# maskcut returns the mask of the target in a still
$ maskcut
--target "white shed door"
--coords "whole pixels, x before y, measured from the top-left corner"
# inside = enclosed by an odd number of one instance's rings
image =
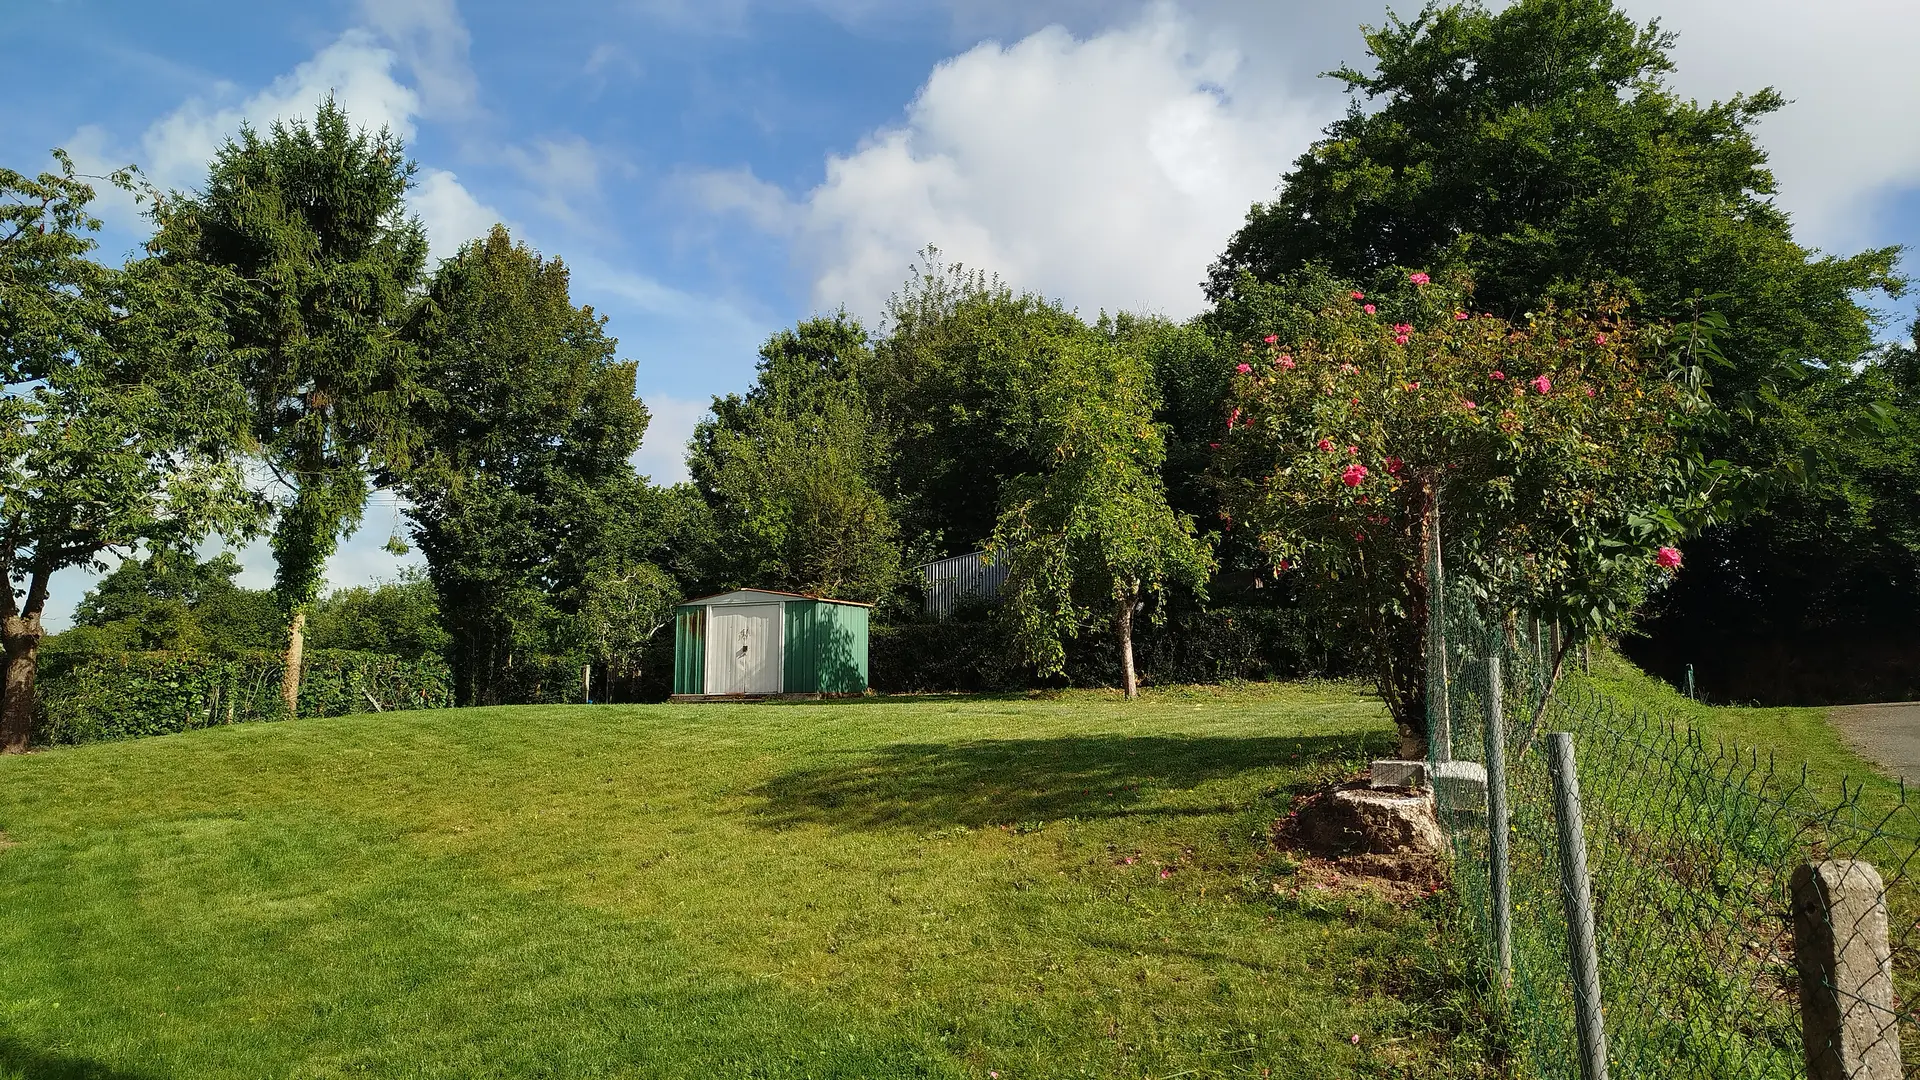
[[[782,608],[780,604],[728,605],[710,607],[706,641],[707,676],[706,689],[707,694],[771,694],[781,692],[783,669],[781,654]]]

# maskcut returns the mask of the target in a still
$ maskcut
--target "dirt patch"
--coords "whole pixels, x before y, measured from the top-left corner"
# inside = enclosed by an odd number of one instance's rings
[[[1439,859],[1429,855],[1379,855],[1361,854],[1341,857],[1300,856],[1295,870],[1287,879],[1274,882],[1274,893],[1298,899],[1317,893],[1333,896],[1367,895],[1395,907],[1410,908],[1445,888],[1447,881]]]
[[[4,851],[13,847],[18,846],[18,842],[13,839],[4,831],[0,831],[0,851]]]
[[[1328,829],[1328,813],[1345,820],[1338,793],[1368,790],[1364,779],[1297,796],[1288,814],[1275,822],[1269,837],[1272,847],[1293,857],[1295,870],[1273,886],[1274,892],[1299,898],[1315,894],[1367,894],[1396,907],[1410,907],[1446,887],[1447,879],[1441,851],[1421,845],[1405,845],[1388,852],[1358,850],[1344,829]]]

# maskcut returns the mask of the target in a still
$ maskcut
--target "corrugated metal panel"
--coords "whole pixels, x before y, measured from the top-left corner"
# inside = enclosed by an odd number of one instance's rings
[[[784,685],[786,693],[815,693],[820,690],[816,628],[820,618],[820,609],[828,606],[812,600],[790,600],[784,604]]]
[[[708,612],[706,694],[764,694],[781,692],[783,673],[781,641],[783,630],[782,604],[739,604],[710,607]]]
[[[813,618],[814,664],[818,692],[839,694],[857,694],[867,690],[869,675],[869,610],[865,607],[821,602],[817,607]]]
[[[705,633],[706,607],[684,607],[676,609],[673,693],[684,695],[696,695],[705,693]]]
[[[983,552],[975,552],[929,563],[921,567],[925,584],[925,611],[939,620],[949,618],[960,604],[968,600],[989,600],[997,597],[1007,577],[1007,568],[1004,562],[988,565],[985,561]]]

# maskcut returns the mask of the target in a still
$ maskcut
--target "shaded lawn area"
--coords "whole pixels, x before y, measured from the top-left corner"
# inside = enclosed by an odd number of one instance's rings
[[[1422,964],[1431,931],[1421,917],[1344,896],[1304,904],[1273,893],[1291,863],[1264,850],[1264,833],[1294,789],[1345,772],[1394,743],[1383,709],[1357,690],[1328,685],[1158,691],[1134,706],[1099,693],[1040,698],[871,699],[838,704],[530,707],[300,720],[50,751],[1,761],[0,1077],[142,1080],[164,1077],[967,1077],[1428,1075],[1444,1049]]]

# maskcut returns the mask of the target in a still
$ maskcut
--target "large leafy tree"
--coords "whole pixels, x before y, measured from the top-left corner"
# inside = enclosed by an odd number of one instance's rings
[[[1034,429],[1023,441],[1042,450],[1043,467],[1008,479],[998,500],[999,514],[988,555],[1009,568],[1003,607],[1017,647],[1043,676],[1064,670],[1066,640],[1107,616],[1119,640],[1124,688],[1129,699],[1138,695],[1133,650],[1134,617],[1148,599],[1176,582],[1202,596],[1212,561],[1190,518],[1171,509],[1160,473],[1165,457],[1164,433],[1155,422],[1154,372],[1151,362],[1127,338],[1084,329],[1050,353],[1050,361],[1028,386]]]
[[[932,555],[960,554],[979,548],[994,531],[1001,487],[1014,476],[1040,474],[1052,448],[1037,440],[1036,387],[1064,351],[1087,329],[1073,313],[1035,294],[1018,294],[997,279],[956,264],[943,264],[938,250],[928,249],[922,266],[889,302],[887,335],[879,342],[863,377],[874,419],[892,438],[889,497],[898,508],[908,549]]]
[[[415,170],[397,136],[358,129],[331,98],[320,105],[312,121],[277,122],[264,134],[246,126],[216,153],[204,191],[170,201],[159,241],[168,258],[225,270],[220,299],[227,307],[227,332],[253,411],[253,433],[265,464],[284,489],[271,536],[277,567],[274,589],[287,617],[286,664],[282,691],[289,711],[297,705],[305,620],[323,582],[325,566],[341,539],[357,526],[368,495],[370,468],[406,456],[406,407],[413,384],[400,327],[426,259],[425,233],[403,204]]]
[[[1262,287],[1311,264],[1360,281],[1400,264],[1467,273],[1477,285],[1473,308],[1516,320],[1550,302],[1578,307],[1594,282],[1625,298],[1637,321],[1687,323],[1706,310],[1725,318],[1711,395],[1726,410],[1709,450],[1748,468],[1744,522],[1719,524],[1695,545],[1703,578],[1665,594],[1656,628],[1662,653],[1704,647],[1755,625],[1794,626],[1808,590],[1757,583],[1847,579],[1913,582],[1913,557],[1889,538],[1896,499],[1868,498],[1874,460],[1899,458],[1898,433],[1868,419],[1881,391],[1856,383],[1861,362],[1874,354],[1874,319],[1858,298],[1863,291],[1900,292],[1893,248],[1829,257],[1796,244],[1753,126],[1786,103],[1770,89],[1707,105],[1679,98],[1668,85],[1673,38],[1655,23],[1637,24],[1607,0],[1517,0],[1496,10],[1471,2],[1429,6],[1417,17],[1363,30],[1373,70],[1340,69],[1354,102],[1283,178],[1277,199],[1255,206],[1212,270],[1209,290],[1231,316]],[[1807,542],[1837,525],[1856,543],[1809,565]],[[1869,617],[1831,585],[1819,585],[1827,615],[1841,622]],[[1741,581],[1750,603],[1728,608],[1714,598]],[[1920,602],[1920,592],[1902,583],[1903,603]]]
[[[761,349],[757,383],[747,394],[714,399],[712,417],[698,426],[689,452],[689,472],[711,510],[713,526],[727,541],[716,548],[711,580],[717,587],[767,587],[876,603],[890,599],[901,580],[901,550],[895,517],[879,486],[887,475],[887,441],[871,417],[859,373],[871,364],[871,351],[860,324],[843,315],[809,320],[772,336]]]
[[[1897,287],[1891,247],[1843,258],[1818,255],[1793,242],[1788,216],[1773,203],[1774,180],[1750,129],[1785,102],[1771,89],[1707,105],[1678,98],[1666,84],[1674,38],[1655,23],[1640,26],[1606,0],[1520,0],[1493,12],[1475,2],[1428,7],[1418,18],[1363,30],[1374,72],[1343,68],[1333,73],[1354,95],[1353,105],[1285,174],[1276,200],[1255,206],[1210,274],[1214,298],[1231,296],[1244,278],[1270,281],[1311,262],[1358,281],[1401,265],[1466,272],[1476,284],[1475,307],[1514,319],[1550,300],[1576,306],[1601,282],[1629,300],[1638,319],[1684,320],[1706,294],[1732,325],[1720,346],[1737,366],[1716,381],[1722,395],[1747,392],[1781,360],[1852,361],[1872,346],[1872,320],[1855,299],[1858,290]]]
[[[244,587],[234,582],[242,567],[233,554],[224,552],[202,561],[190,551],[161,549],[121,563],[82,598],[74,613],[75,628],[48,642],[65,654],[155,650],[204,652],[220,655],[275,648],[279,635],[278,608],[269,592]]]
[[[408,325],[407,337],[419,357],[421,385],[408,413],[421,447],[406,467],[390,476],[408,501],[413,528],[450,633],[458,702],[498,703],[510,668],[529,654],[563,646],[590,575],[626,572],[607,561],[619,553],[644,554],[648,508],[657,497],[629,463],[646,429],[649,414],[634,394],[634,364],[618,359],[601,315],[571,301],[568,268],[513,241],[499,226],[440,265]]]
[[[1436,526],[1446,526],[1449,557],[1469,571],[1491,616],[1520,611],[1561,621],[1583,634],[1618,631],[1675,553],[1667,544],[1721,510],[1714,488],[1724,469],[1703,462],[1692,442],[1711,410],[1694,355],[1671,362],[1662,332],[1639,329],[1602,305],[1592,316],[1546,311],[1517,324],[1488,315],[1469,317],[1460,294],[1417,273],[1397,288],[1361,291],[1308,274],[1295,315],[1246,345],[1237,360],[1214,473],[1233,527],[1251,533],[1278,573],[1296,575],[1306,601],[1327,620],[1359,619],[1372,646],[1376,683],[1401,729],[1403,754],[1425,753],[1425,659],[1430,593],[1427,556]]]
[[[94,194],[62,154],[58,170],[32,177],[0,168],[0,489],[0,637],[5,649],[4,701],[0,703],[0,751],[19,752],[29,745],[44,610],[52,574],[70,566],[98,566],[104,554],[192,543],[212,529],[245,530],[253,507],[231,453],[244,439],[240,407],[217,322],[207,306],[209,277],[142,258],[118,270],[88,259],[99,223],[87,210]]]

